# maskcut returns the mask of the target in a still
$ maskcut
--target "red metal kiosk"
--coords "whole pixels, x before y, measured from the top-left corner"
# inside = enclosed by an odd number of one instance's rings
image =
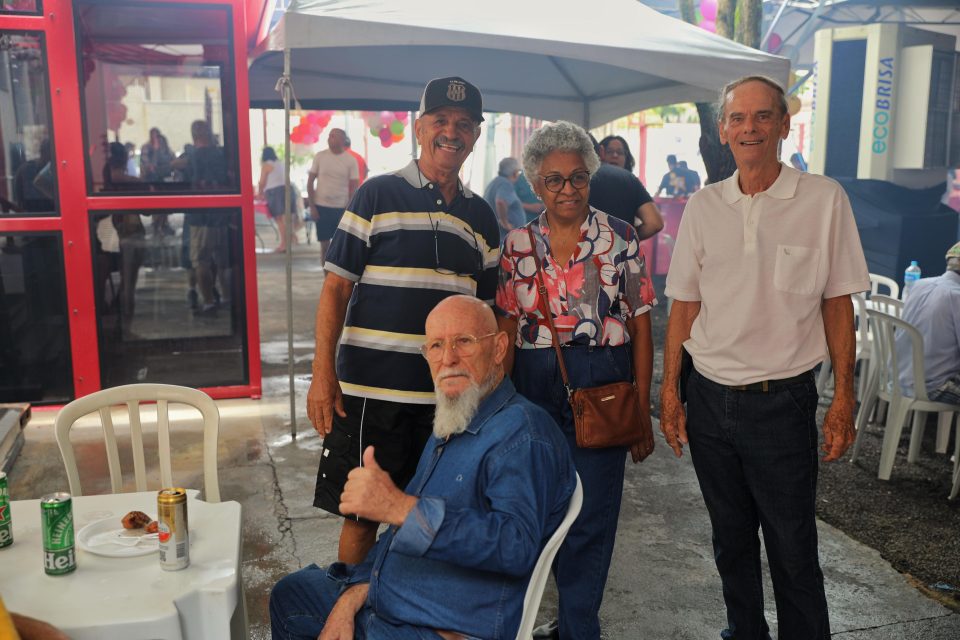
[[[105,387],[140,381],[173,383],[202,388],[216,398],[260,395],[261,380],[248,116],[247,46],[268,28],[267,1],[0,0],[0,400],[60,404]]]

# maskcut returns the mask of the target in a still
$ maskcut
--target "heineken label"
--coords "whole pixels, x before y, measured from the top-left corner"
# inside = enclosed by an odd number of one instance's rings
[[[12,521],[10,511],[8,484],[5,472],[0,472],[0,549],[13,544]]]
[[[49,575],[62,575],[71,572],[76,569],[76,558],[74,544],[74,533],[71,496],[67,493],[61,492],[44,496],[41,500],[43,541],[44,553],[44,570]]]

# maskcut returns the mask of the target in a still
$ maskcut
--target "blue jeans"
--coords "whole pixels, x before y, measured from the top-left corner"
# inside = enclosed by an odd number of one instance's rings
[[[322,631],[326,619],[340,595],[341,583],[329,577],[325,569],[313,564],[280,579],[271,592],[269,607],[273,640],[315,640]],[[355,616],[354,638],[361,640],[368,638],[380,640],[437,640],[441,637],[432,630],[408,625],[394,625],[377,617],[366,604]]]
[[[728,626],[721,634],[722,639],[765,640],[771,637],[763,612],[763,597],[758,527],[763,531],[777,608],[780,640],[826,640],[830,636],[827,606],[819,561],[815,511],[815,499],[818,467],[816,414],[817,396],[813,374],[803,381],[773,385],[768,393],[740,391],[715,383],[693,370],[687,386],[687,429],[692,459],[712,525],[714,553],[727,610]]]
[[[559,550],[553,565],[553,571],[559,594],[559,631],[561,639],[600,639],[599,611],[615,541],[623,487],[626,447],[599,449],[577,448],[573,417],[553,348],[515,350],[513,379],[518,391],[550,414],[558,424],[570,447],[575,466],[582,482],[584,495],[582,509]],[[632,362],[630,346],[597,348],[573,347],[563,349],[567,371],[573,387],[587,387],[632,380]]]

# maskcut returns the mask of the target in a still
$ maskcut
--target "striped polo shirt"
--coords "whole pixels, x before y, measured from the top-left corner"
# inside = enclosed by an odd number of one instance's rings
[[[366,180],[357,190],[333,237],[324,269],[356,283],[348,307],[337,359],[337,372],[343,394],[375,399],[416,404],[434,404],[433,385],[428,366],[418,349],[425,340],[425,319],[437,303],[452,294],[474,295],[492,304],[497,284],[499,228],[490,206],[461,184],[453,202],[446,204],[438,186],[423,176],[414,160],[404,170]]]

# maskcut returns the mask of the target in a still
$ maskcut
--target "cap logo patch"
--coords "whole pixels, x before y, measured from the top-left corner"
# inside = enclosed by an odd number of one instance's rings
[[[466,99],[466,88],[464,84],[452,80],[448,85],[446,94],[448,99],[455,102],[459,102]]]

